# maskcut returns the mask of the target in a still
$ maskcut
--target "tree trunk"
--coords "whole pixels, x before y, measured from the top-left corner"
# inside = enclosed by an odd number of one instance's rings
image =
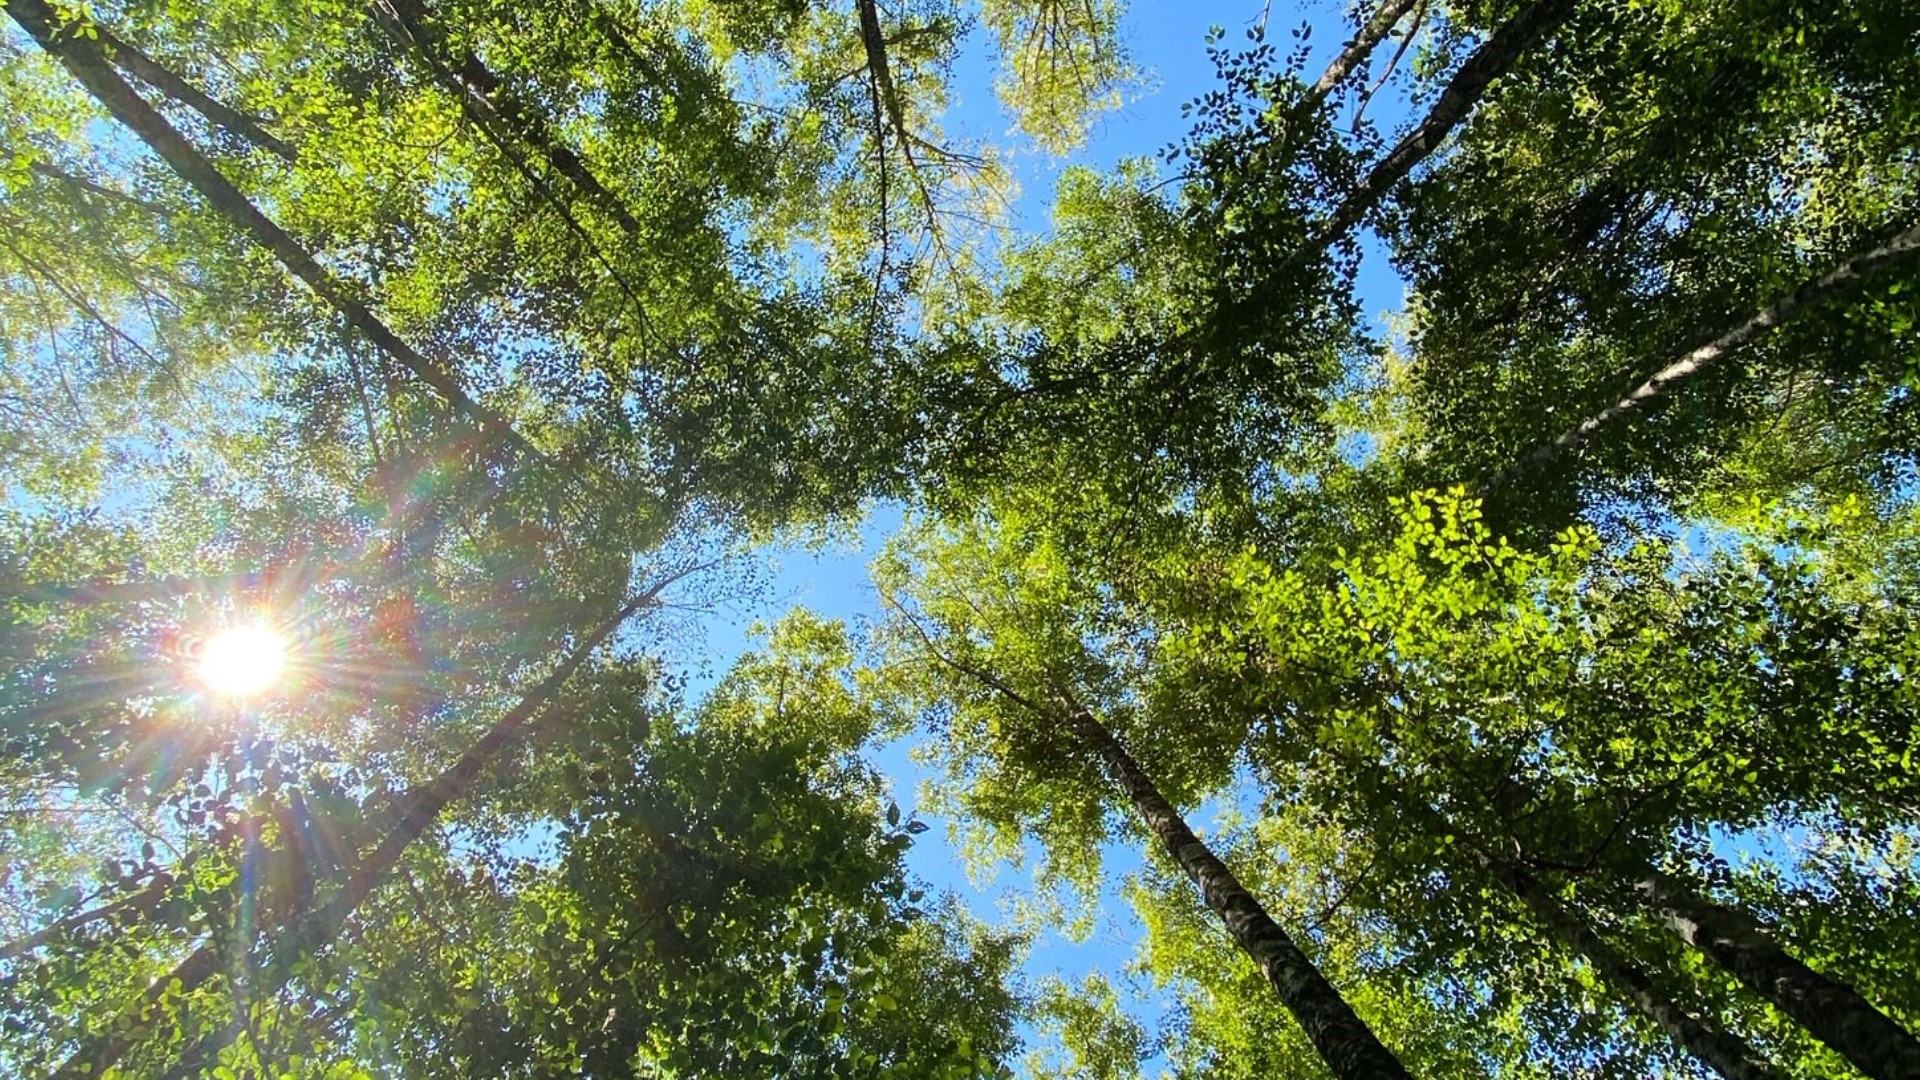
[[[1362,220],[1393,187],[1439,147],[1443,140],[1473,109],[1494,79],[1505,73],[1523,55],[1568,19],[1577,5],[1576,0],[1534,0],[1502,25],[1455,73],[1426,117],[1374,166],[1363,183],[1343,200],[1326,223],[1290,259],[1297,263],[1317,256]]]
[[[1495,879],[1521,900],[1559,940],[1585,960],[1604,981],[1622,995],[1690,1054],[1728,1080],[1784,1080],[1784,1076],[1744,1041],[1684,1008],[1657,986],[1648,974],[1607,943],[1584,919],[1561,904],[1536,878],[1514,863],[1479,852],[1476,857]]]
[[[528,692],[451,766],[430,782],[412,789],[399,802],[394,825],[336,893],[290,930],[289,948],[294,955],[318,948],[335,939],[357,906],[386,879],[407,848],[425,832],[447,806],[468,794],[485,767],[503,750],[514,743],[532,718],[543,709],[578,668],[635,612],[656,602],[662,591],[685,574],[670,576],[628,602],[577,645],[548,676]],[[215,942],[207,942],[151,986],[138,1010],[122,1015],[74,1052],[54,1075],[55,1080],[80,1080],[105,1074],[151,1033],[168,1001],[191,995],[221,971],[225,951]],[[174,1074],[192,1076],[207,1070],[239,1029],[229,1026],[204,1036],[185,1050]],[[273,985],[255,987],[261,997],[271,997],[284,974]],[[287,973],[289,965],[281,962],[277,970]]]
[[[420,0],[374,0],[375,18],[395,41],[418,52],[433,71],[434,76],[460,99],[464,108],[477,123],[505,137],[515,137],[533,147],[552,168],[579,188],[599,210],[613,218],[627,235],[636,235],[641,227],[627,207],[558,136],[538,113],[526,107],[482,61],[470,51],[450,49],[443,35],[432,25],[430,14]]]
[[[1383,0],[1372,16],[1331,62],[1308,92],[1301,109],[1303,113],[1316,109],[1358,68],[1367,61],[1372,52],[1388,35],[1418,0]]]
[[[1410,1076],[1306,956],[1198,837],[1111,733],[1090,712],[1069,698],[1065,701],[1067,727],[1103,763],[1163,845],[1202,892],[1208,906],[1219,915],[1237,944],[1254,960],[1336,1077],[1341,1079],[1384,1078],[1410,1080]]]
[[[133,893],[94,908],[58,919],[38,930],[0,946],[0,962],[11,961],[43,947],[74,931],[103,920],[111,920],[125,912],[155,905],[164,898],[173,881],[173,875],[157,875],[152,882]]]
[[[297,162],[297,154],[292,146],[263,128],[257,120],[219,101],[196,87],[102,25],[95,23],[94,29],[108,59],[124,70],[167,96],[196,111],[210,123],[233,133],[291,164]]]
[[[530,456],[540,456],[502,417],[468,396],[453,375],[427,360],[390,329],[282,229],[264,215],[217,168],[113,70],[98,41],[84,34],[85,24],[64,25],[46,0],[4,0],[5,10],[40,46],[53,56],[114,116],[227,218],[275,255],[284,266],[398,363],[419,378],[457,410],[504,443]]]
[[[1920,254],[1920,224],[1900,232],[1881,245],[1848,258],[1826,274],[1806,282],[1731,329],[1656,372],[1632,392],[1549,441],[1529,451],[1484,486],[1488,490],[1499,487],[1533,467],[1566,452],[1582,449],[1601,429],[1663,397],[1670,389],[1720,362],[1731,353],[1786,323],[1802,309],[1860,284],[1878,272]]]
[[[1703,897],[1686,883],[1644,864],[1630,871],[1634,893],[1668,928],[1784,1012],[1873,1080],[1920,1080],[1920,1041],[1844,984],[1816,972],[1786,952],[1753,917]]]

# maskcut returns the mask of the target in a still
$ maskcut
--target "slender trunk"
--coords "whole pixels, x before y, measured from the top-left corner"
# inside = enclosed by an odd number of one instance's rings
[[[915,150],[916,145],[926,145],[908,128],[904,104],[891,71],[888,41],[879,20],[877,0],[858,0],[857,6],[863,44],[877,112],[883,112],[893,133],[909,176],[921,201],[929,230],[939,243],[936,219],[936,203]],[[884,129],[875,131],[882,181],[886,173]]]
[[[1787,952],[1754,917],[1702,896],[1686,883],[1643,864],[1629,871],[1636,896],[1674,933],[1780,1009],[1873,1080],[1920,1080],[1920,1040],[1873,1006],[1849,986],[1816,972]]]
[[[95,23],[94,30],[107,58],[116,65],[160,92],[197,112],[210,123],[235,134],[291,164],[297,162],[297,153],[292,146],[263,128],[257,120],[219,101],[196,87],[102,25]]]
[[[1649,975],[1605,941],[1584,919],[1561,904],[1537,879],[1514,863],[1478,852],[1480,862],[1494,878],[1521,900],[1558,939],[1582,958],[1608,984],[1698,1060],[1728,1080],[1783,1080],[1783,1075],[1745,1041],[1684,1008],[1657,986]]]
[[[430,13],[420,0],[374,0],[374,15],[382,27],[396,41],[419,52],[433,70],[435,77],[453,91],[476,122],[500,135],[513,135],[535,149],[553,170],[566,177],[630,236],[640,232],[640,224],[625,205],[551,128],[540,114],[526,106],[473,52],[452,49],[432,22]]]
[[[1219,915],[1237,944],[1254,960],[1336,1077],[1346,1080],[1365,1078],[1410,1078],[1408,1072],[1356,1014],[1336,990],[1223,863],[1202,842],[1113,735],[1084,707],[1068,698],[1066,722],[1073,734],[1102,761],[1163,845],[1202,892],[1208,906]]]
[[[1364,218],[1393,187],[1439,147],[1444,139],[1476,106],[1493,80],[1506,72],[1523,55],[1572,16],[1578,0],[1534,0],[1496,30],[1455,73],[1426,117],[1375,165],[1359,188],[1348,195],[1325,224],[1291,258],[1297,263],[1318,255]]]
[[[448,67],[445,39],[428,24],[423,7],[408,0],[374,0],[374,19],[397,44],[419,55],[431,76],[457,98],[464,113],[582,242],[626,296],[644,326],[649,320],[639,293],[573,211],[571,198],[557,191],[548,178],[553,172],[569,178],[590,202],[615,219],[630,236],[638,230],[638,224],[621,201],[561,142],[536,112],[527,109],[505,91],[497,77],[469,52],[452,61],[458,68]],[[519,147],[529,143],[547,166],[547,177],[537,173]]]
[[[1859,285],[1877,273],[1920,254],[1920,224],[1900,232],[1881,245],[1848,258],[1832,270],[1806,282],[1764,308],[1739,325],[1691,351],[1659,371],[1626,396],[1523,455],[1486,485],[1488,489],[1497,488],[1528,470],[1563,453],[1582,449],[1601,429],[1663,397],[1672,388],[1720,362],[1736,350],[1774,330],[1807,307]]]
[[[1383,0],[1372,16],[1329,64],[1307,94],[1301,105],[1301,112],[1305,113],[1317,108],[1358,68],[1367,61],[1372,52],[1419,0]]]
[[[863,44],[869,71],[876,85],[890,125],[905,153],[911,154],[912,137],[905,123],[904,108],[891,74],[890,62],[885,35],[879,20],[876,0],[858,0],[857,6]]]
[[[116,900],[58,920],[34,932],[0,946],[0,962],[11,961],[43,947],[67,934],[96,922],[113,918],[125,912],[154,904],[164,897],[173,880],[171,876],[156,876],[152,882],[133,893]]]
[[[506,444],[534,457],[539,455],[501,416],[468,396],[453,375],[428,361],[389,328],[281,228],[264,215],[219,170],[112,69],[98,41],[85,35],[82,24],[63,26],[47,0],[4,0],[5,10],[40,46],[57,59],[104,107],[158,155],[220,212],[276,256],[283,265],[405,369],[416,375],[455,409]]]
[[[500,752],[517,741],[526,725],[546,706],[575,671],[635,612],[656,602],[663,589],[684,575],[673,575],[629,601],[577,645],[549,675],[528,692],[451,766],[430,782],[410,790],[399,802],[393,826],[338,891],[291,930],[290,950],[296,954],[319,948],[336,938],[357,906],[384,881],[404,853],[450,804],[467,795],[484,769]],[[54,1075],[55,1080],[79,1080],[105,1074],[151,1033],[167,1003],[193,994],[221,971],[225,951],[215,942],[207,942],[151,986],[138,1010],[120,1016],[93,1038],[85,1040]],[[238,1029],[223,1028],[205,1036],[185,1050],[176,1074],[197,1075],[210,1065]],[[256,986],[262,997],[270,997],[278,986]],[[281,962],[275,970],[286,973],[290,965]]]

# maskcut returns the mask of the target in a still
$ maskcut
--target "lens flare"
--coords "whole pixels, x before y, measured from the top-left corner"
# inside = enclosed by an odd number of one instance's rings
[[[286,644],[282,636],[270,628],[256,624],[229,627],[216,633],[206,640],[200,654],[198,673],[202,682],[215,693],[230,697],[246,697],[258,694],[270,688],[278,681],[286,666]]]

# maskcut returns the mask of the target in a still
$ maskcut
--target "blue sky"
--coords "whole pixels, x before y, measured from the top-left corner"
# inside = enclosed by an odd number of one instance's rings
[[[1051,159],[1031,148],[1015,149],[1011,163],[1021,190],[1009,224],[1016,235],[1044,235],[1050,226],[1053,187],[1062,170],[1075,163],[1105,169],[1126,158],[1156,155],[1187,131],[1180,107],[1213,87],[1213,66],[1205,51],[1209,27],[1220,26],[1229,45],[1246,43],[1245,31],[1263,15],[1261,3],[1134,3],[1125,20],[1122,39],[1146,75],[1125,106],[1098,121],[1085,148],[1067,160]],[[768,586],[757,600],[710,614],[688,642],[690,660],[710,674],[693,685],[708,682],[748,646],[747,627],[799,606],[858,627],[880,615],[866,567],[902,521],[899,506],[879,506],[851,539],[815,550],[794,542],[761,550]],[[1106,855],[1108,888],[1095,929],[1084,943],[1049,935],[1036,942],[1025,973],[1032,983],[1052,974],[1076,983],[1088,970],[1101,970],[1117,980],[1144,934],[1118,892],[1124,875],[1140,865],[1141,853],[1116,847]],[[1014,898],[1032,894],[1031,867],[999,869],[982,882],[968,881],[944,820],[927,818],[933,828],[920,837],[908,860],[913,871],[939,889],[953,890],[977,916],[995,924],[1005,921]],[[944,122],[955,135],[1006,145],[1013,141],[1010,119],[1002,112],[991,88],[994,59],[986,35],[977,32],[955,69],[956,102]],[[1321,0],[1310,5],[1272,6],[1269,33],[1284,42],[1290,29],[1304,21],[1313,24],[1311,71],[1316,71],[1347,36],[1339,4]],[[1360,287],[1366,310],[1376,316],[1400,305],[1402,285],[1376,251],[1364,261]],[[884,747],[876,757],[903,808],[913,808],[924,773],[910,760],[908,744]],[[1375,121],[1389,126],[1407,111],[1403,101],[1388,94],[1368,107]],[[1141,994],[1128,1000],[1122,983],[1123,1003],[1150,1028],[1161,1011],[1158,1003]]]

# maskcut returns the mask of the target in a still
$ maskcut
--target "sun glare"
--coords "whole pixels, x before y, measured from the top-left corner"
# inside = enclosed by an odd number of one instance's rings
[[[278,681],[286,665],[286,646],[282,636],[268,627],[255,624],[229,627],[218,632],[206,640],[200,654],[199,677],[206,686],[217,694],[232,697],[252,696],[268,689]]]

